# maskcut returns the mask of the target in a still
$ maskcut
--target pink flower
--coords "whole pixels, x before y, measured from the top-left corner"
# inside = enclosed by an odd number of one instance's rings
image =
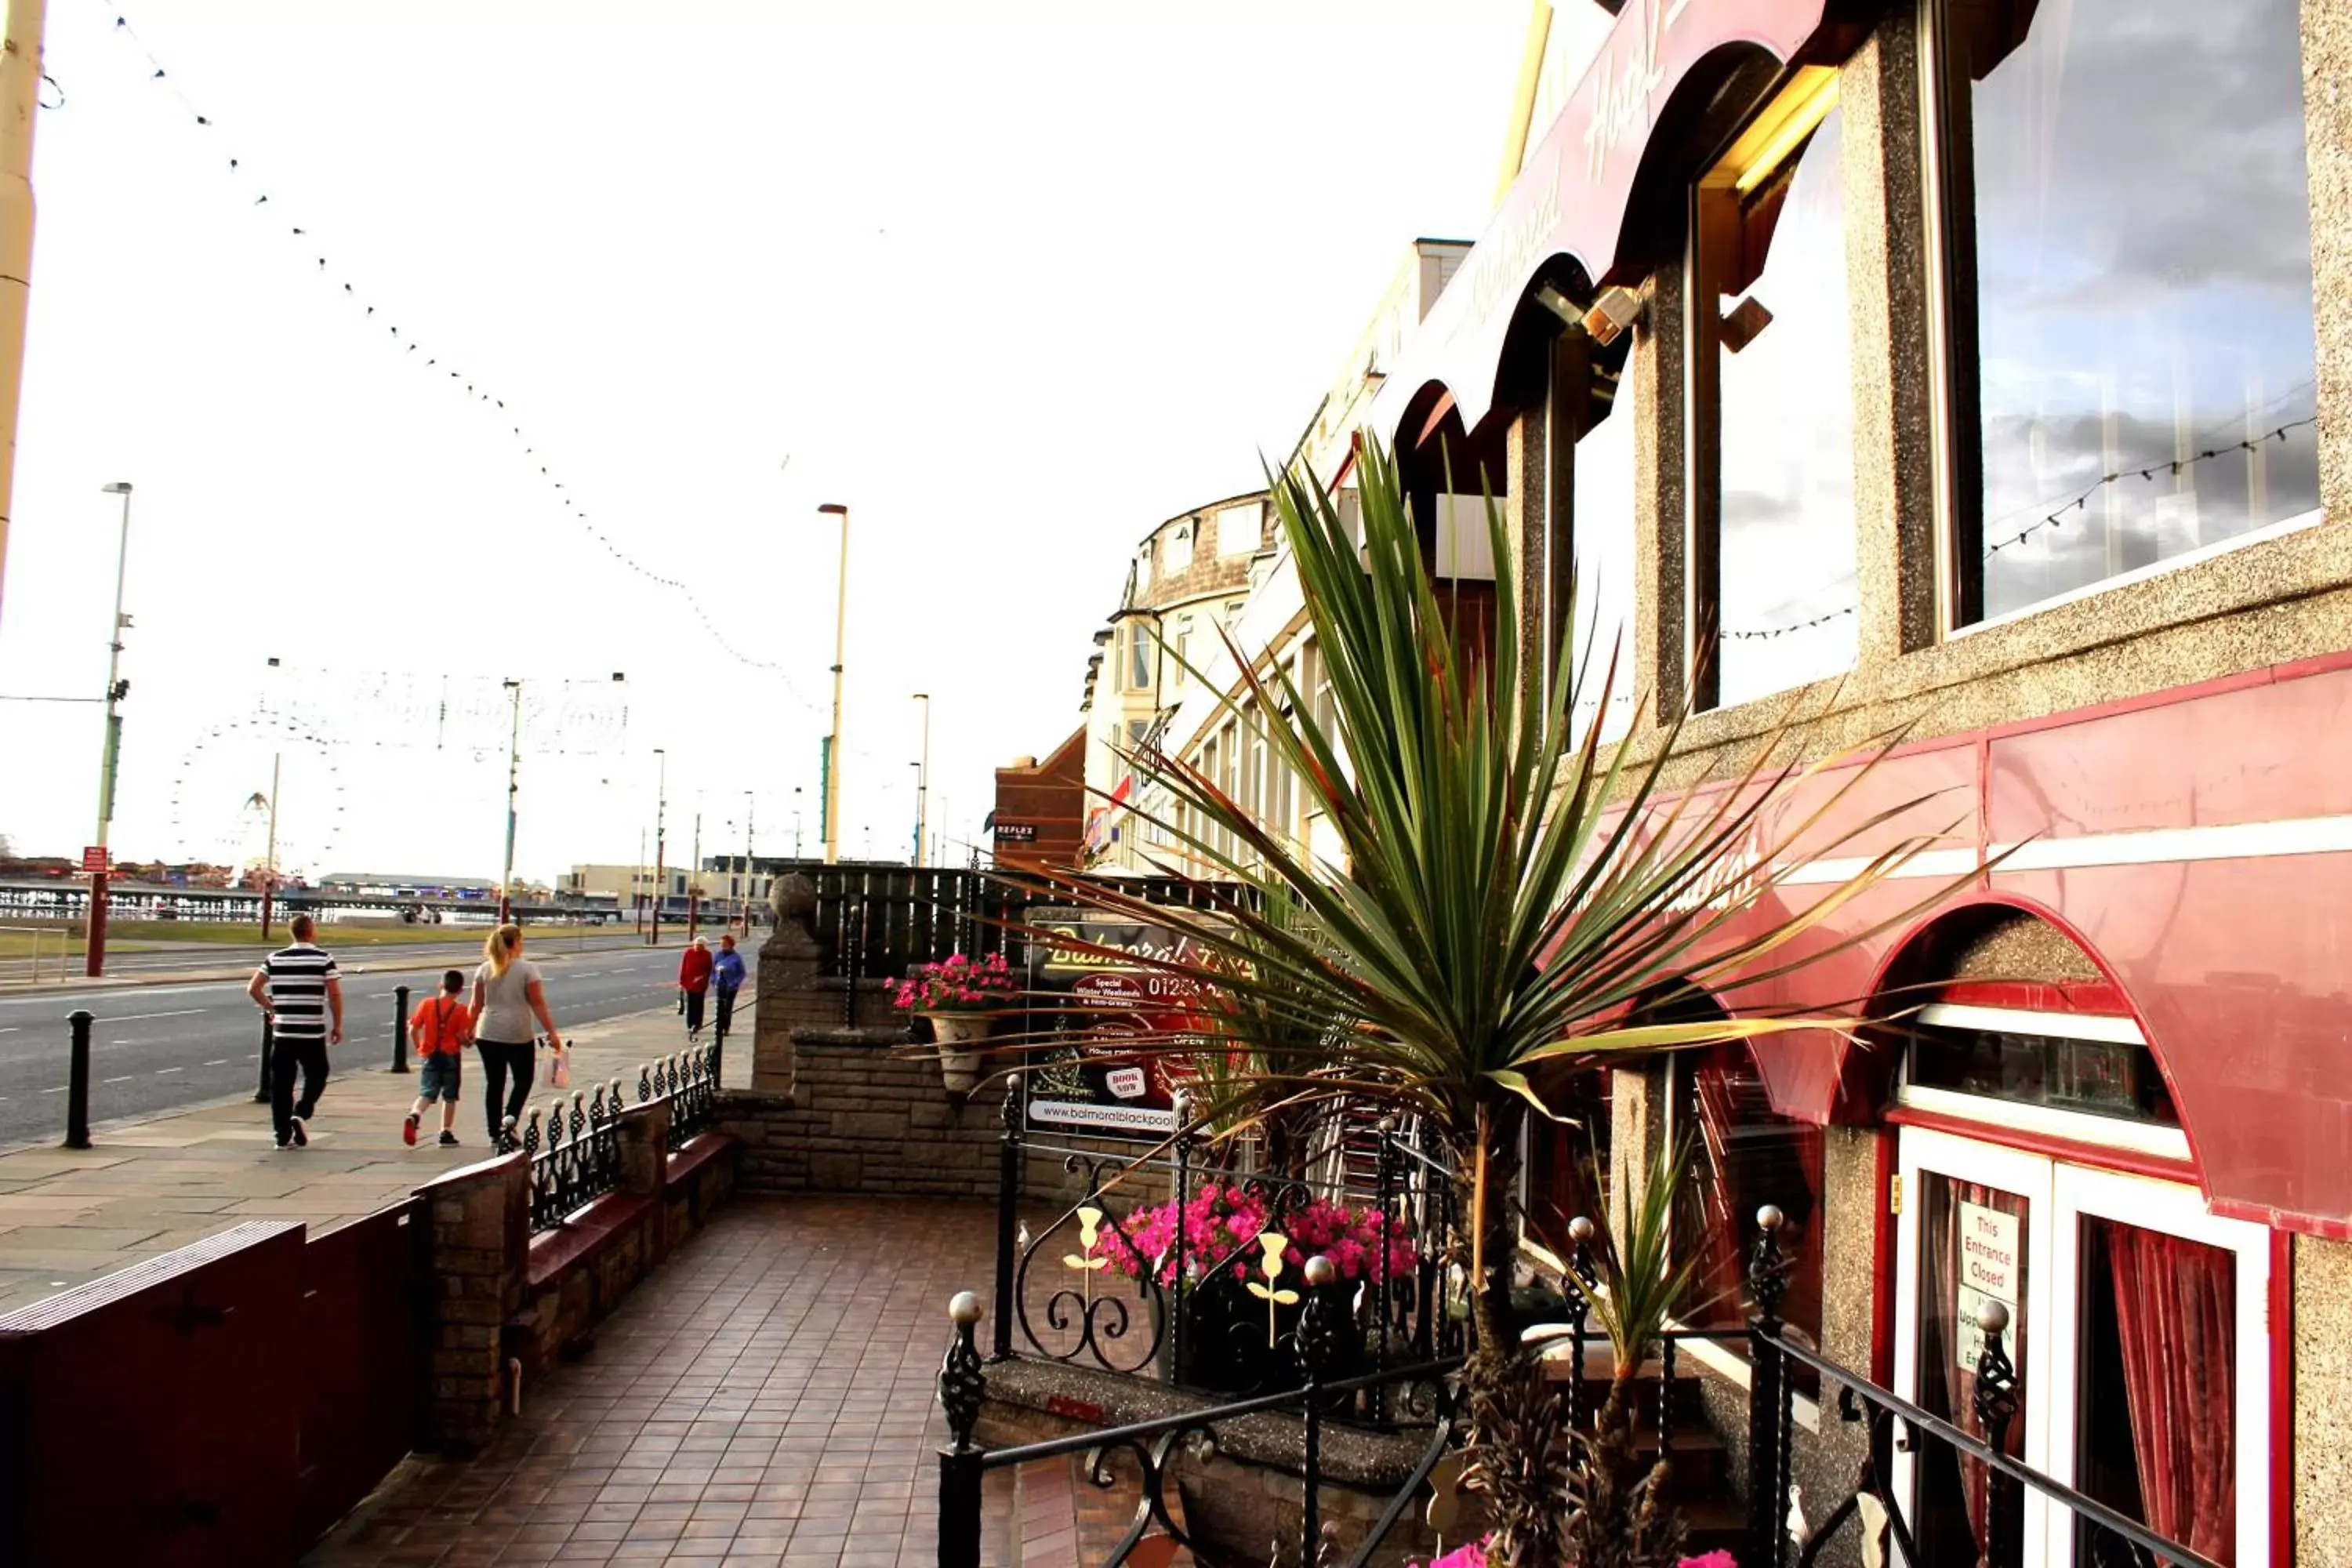
[[[1425,1568],[1487,1568],[1486,1546],[1491,1535],[1463,1545],[1429,1563]]]
[[[1727,1550],[1719,1549],[1699,1556],[1682,1558],[1676,1568],[1738,1568],[1734,1555]]]

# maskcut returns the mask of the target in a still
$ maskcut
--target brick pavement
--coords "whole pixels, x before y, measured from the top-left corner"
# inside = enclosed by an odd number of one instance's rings
[[[305,1150],[276,1150],[267,1107],[244,1098],[95,1130],[89,1151],[32,1146],[0,1154],[0,1311],[11,1310],[254,1217],[295,1218],[320,1231],[373,1212],[448,1169],[482,1159],[487,1152],[478,1057],[468,1054],[457,1126],[460,1147],[443,1150],[431,1142],[432,1121],[418,1148],[403,1144],[400,1121],[415,1092],[416,1076],[357,1064],[349,1051],[340,1053]],[[665,1007],[581,1026],[565,1037],[574,1049],[574,1088],[620,1077],[634,1100],[636,1065],[685,1045],[676,1014]],[[750,1072],[749,1026],[730,1040],[728,1079]],[[542,1080],[531,1103],[543,1106],[553,1093]],[[748,1022],[751,992],[740,1005]]]
[[[814,1197],[743,1201],[668,1259],[600,1327],[594,1350],[526,1393],[524,1411],[488,1449],[469,1458],[418,1460],[305,1559],[321,1568],[451,1568],[492,1563],[671,1562],[783,1564],[795,1568],[888,1568],[937,1562],[936,1449],[945,1439],[933,1384],[949,1330],[945,1304],[959,1289],[985,1290],[992,1264],[992,1212],[985,1205],[929,1200]],[[992,1474],[986,1561],[1005,1563],[1012,1478]]]

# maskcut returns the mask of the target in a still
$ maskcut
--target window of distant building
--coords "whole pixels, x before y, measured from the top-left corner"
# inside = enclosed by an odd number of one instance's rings
[[[2006,615],[2313,517],[2318,509],[2314,309],[2299,4],[2294,0],[1929,0],[1934,160],[1941,202],[1948,626]]]
[[[1856,654],[1852,355],[1842,164],[1843,123],[1834,68],[1805,68],[1748,125],[1695,190],[1692,425],[1697,450],[1693,561],[1695,602],[1693,689],[1701,707],[1737,705],[1850,668]]]
[[[1217,516],[1218,552],[1223,557],[1243,556],[1254,553],[1261,547],[1264,516],[1260,503],[1253,501],[1222,508]]]
[[[1186,521],[1176,525],[1163,535],[1161,545],[1161,564],[1165,574],[1171,576],[1188,570],[1192,563],[1193,540],[1192,522]]]

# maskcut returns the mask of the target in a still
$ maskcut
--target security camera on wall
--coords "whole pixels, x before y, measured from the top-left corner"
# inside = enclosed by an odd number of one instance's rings
[[[1643,307],[1642,298],[1633,290],[1622,287],[1612,287],[1602,291],[1591,309],[1583,315],[1581,325],[1597,344],[1606,348],[1640,319]]]

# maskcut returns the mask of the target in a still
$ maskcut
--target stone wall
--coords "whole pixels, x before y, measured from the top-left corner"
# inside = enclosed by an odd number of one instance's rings
[[[511,1405],[518,1373],[524,1394],[547,1366],[592,1344],[594,1327],[733,1191],[736,1144],[725,1131],[705,1131],[675,1154],[667,1149],[670,1104],[666,1099],[624,1110],[621,1124],[623,1184],[554,1228],[533,1235],[530,1230],[530,1163],[520,1152],[454,1171],[418,1191],[427,1205],[431,1233],[426,1271],[430,1289],[428,1447],[470,1450],[489,1441]]]
[[[742,1145],[740,1180],[748,1192],[803,1191],[992,1198],[998,1190],[1001,1093],[983,1091],[961,1104],[950,1100],[937,1062],[893,1054],[902,1031],[800,1030],[793,1037],[793,1089],[789,1095],[734,1090],[722,1096],[719,1120]]]

